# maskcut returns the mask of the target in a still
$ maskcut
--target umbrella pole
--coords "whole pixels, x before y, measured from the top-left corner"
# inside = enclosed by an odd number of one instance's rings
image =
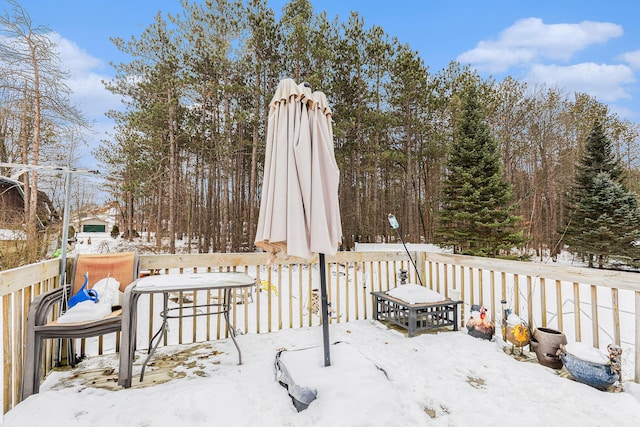
[[[319,253],[320,278],[321,284],[322,325],[323,333],[324,357],[324,366],[331,366],[330,358],[329,335],[328,303],[326,279],[326,272],[325,253]]]

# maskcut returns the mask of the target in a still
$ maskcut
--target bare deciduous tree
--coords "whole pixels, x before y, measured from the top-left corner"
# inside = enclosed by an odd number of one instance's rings
[[[71,91],[66,84],[69,74],[63,70],[55,43],[51,40],[49,28],[35,25],[27,12],[14,0],[7,0],[12,9],[0,15],[0,87],[12,102],[10,106],[19,120],[15,130],[20,148],[20,159],[6,159],[36,166],[40,164],[42,145],[53,141],[49,137],[56,133],[44,131],[66,126],[70,123],[86,126],[86,122],[82,115],[69,99]],[[33,243],[28,252],[29,260],[35,261],[38,255],[37,236],[38,174],[37,170],[33,170],[30,177],[24,175],[26,229],[28,241]]]

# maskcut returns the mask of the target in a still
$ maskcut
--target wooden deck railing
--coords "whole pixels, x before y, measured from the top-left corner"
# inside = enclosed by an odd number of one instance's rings
[[[29,305],[34,297],[59,286],[60,260],[56,259],[0,272],[0,294],[2,298],[1,318],[2,326],[2,364],[3,368],[2,377],[3,396],[2,394],[3,414],[18,403],[21,390],[23,359],[24,339],[26,328],[26,319]],[[48,357],[46,367],[50,369],[51,365],[51,357]]]
[[[470,304],[481,304],[488,308],[491,318],[500,325],[503,301],[533,327],[542,326],[562,330],[570,341],[583,341],[604,349],[609,342],[623,346],[623,376],[640,383],[640,284],[636,282],[640,275],[633,273],[539,264],[445,254],[414,252],[420,276],[426,286],[447,296],[458,295],[463,300],[462,319],[468,316]],[[266,254],[244,253],[235,254],[141,255],[141,270],[154,274],[171,273],[187,274],[194,271],[243,271],[257,278],[259,286],[255,291],[235,295],[236,302],[231,321],[239,333],[266,333],[282,329],[299,328],[319,325],[319,270],[316,262],[309,264],[299,259],[279,260],[268,268]],[[399,284],[398,270],[408,270],[410,282],[419,282],[405,252],[341,252],[334,256],[327,256],[327,281],[332,323],[372,318],[372,291],[387,290]],[[3,411],[7,411],[19,402],[26,315],[30,301],[36,296],[59,285],[59,260],[51,260],[0,273],[0,290],[2,298],[3,364]],[[173,321],[161,345],[183,344],[225,338],[224,320],[219,316],[177,319]],[[159,325],[161,301],[144,296],[140,298],[138,319],[149,319],[139,323],[137,348],[146,349],[149,338]],[[107,337],[85,340],[81,346],[82,354],[93,355],[117,352],[116,334]],[[185,310],[194,310],[199,301],[221,297],[207,292],[174,296],[171,303]],[[49,372],[53,366],[53,346],[48,346],[44,372]]]
[[[623,347],[623,377],[640,383],[640,274],[631,272],[615,271],[512,261],[446,254],[420,253],[419,258],[431,287],[444,293],[454,290],[460,293],[467,308],[472,304],[481,304],[488,308],[493,321],[501,322],[501,301],[506,300],[509,307],[532,327],[550,327],[564,332],[569,342],[576,341],[588,343],[597,348],[605,349],[610,342]]]

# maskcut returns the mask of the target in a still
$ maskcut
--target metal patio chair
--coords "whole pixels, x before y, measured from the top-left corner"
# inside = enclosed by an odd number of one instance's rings
[[[104,317],[94,320],[70,323],[59,323],[54,308],[59,307],[63,296],[63,286],[35,298],[30,305],[27,318],[26,343],[23,374],[22,395],[23,400],[32,394],[38,393],[41,381],[43,360],[43,344],[45,339],[69,339],[68,357],[71,365],[75,366],[76,361],[73,346],[73,339],[94,337],[121,331],[122,321],[122,308],[114,307],[111,313]],[[88,272],[89,280],[86,287],[90,288],[101,279],[109,277],[113,278],[121,284],[119,289],[121,293],[138,278],[139,266],[137,252],[124,252],[122,253],[90,254],[81,254],[76,257],[73,268],[71,285],[66,285],[67,294],[69,298],[77,293],[85,282],[84,274]]]

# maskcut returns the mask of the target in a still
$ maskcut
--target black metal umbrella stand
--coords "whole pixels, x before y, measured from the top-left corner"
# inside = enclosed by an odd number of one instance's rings
[[[332,365],[330,359],[329,328],[329,319],[328,312],[329,306],[328,302],[326,278],[326,269],[325,254],[320,252],[319,257],[321,292],[321,312],[323,335],[324,357],[324,367]]]

